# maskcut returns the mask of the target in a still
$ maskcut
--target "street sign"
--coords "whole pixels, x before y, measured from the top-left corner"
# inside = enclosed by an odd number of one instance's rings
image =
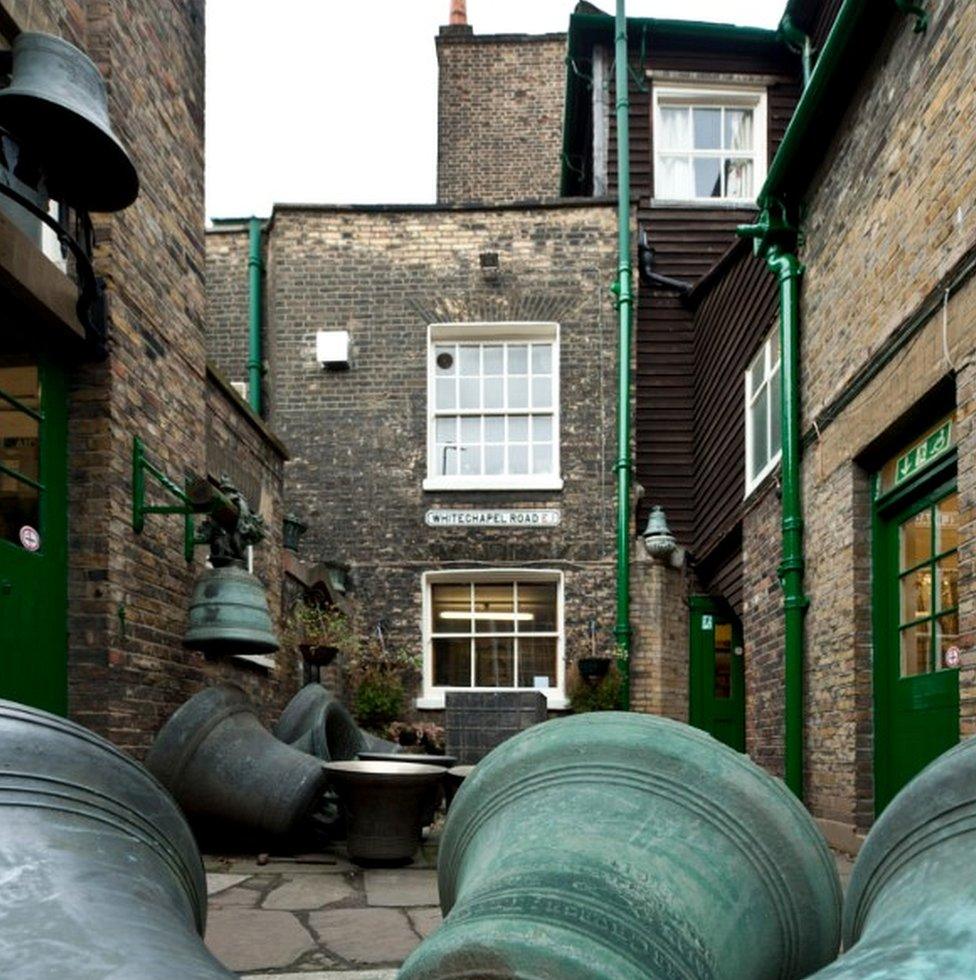
[[[557,509],[432,509],[427,511],[425,517],[426,524],[431,527],[450,527],[461,528],[484,527],[525,528],[552,527],[559,525],[561,521],[561,511]]]

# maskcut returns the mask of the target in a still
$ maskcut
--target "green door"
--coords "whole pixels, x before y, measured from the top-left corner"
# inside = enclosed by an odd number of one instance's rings
[[[959,741],[958,531],[959,507],[954,477],[942,466],[934,475],[886,505],[878,503],[875,528],[875,700],[876,744],[875,748],[876,812],[880,813],[895,794],[927,764]]]
[[[67,706],[66,549],[66,399],[63,370],[5,339],[0,339],[0,696],[64,714]]]
[[[730,610],[709,597],[693,596],[690,601],[689,721],[693,725],[709,733],[718,740],[741,752],[745,751],[744,670],[741,624]]]

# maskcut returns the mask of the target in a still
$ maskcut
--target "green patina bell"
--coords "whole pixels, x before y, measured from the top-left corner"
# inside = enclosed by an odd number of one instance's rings
[[[198,650],[210,656],[270,653],[280,648],[275,635],[264,588],[260,580],[240,566],[232,564],[222,567],[206,569],[195,584],[190,606],[189,625],[183,641],[185,647]]]

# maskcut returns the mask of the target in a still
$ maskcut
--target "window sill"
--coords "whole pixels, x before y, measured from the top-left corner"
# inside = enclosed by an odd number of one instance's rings
[[[717,198],[681,200],[653,198],[649,202],[650,209],[686,209],[690,208],[711,209],[746,210],[755,210],[757,206],[755,199],[723,199]]]
[[[781,450],[770,460],[754,480],[747,483],[743,500],[747,500],[767,483],[768,478],[778,469],[781,461]]]
[[[563,489],[564,482],[561,478],[552,476],[538,477],[523,477],[509,477],[490,481],[480,477],[436,477],[424,479],[422,486],[424,491],[529,491],[544,490],[559,491]]]
[[[445,706],[445,693],[436,693],[428,696],[419,697],[415,699],[415,707],[420,710],[443,710]],[[569,700],[560,692],[542,691],[546,698],[548,710],[566,710],[569,706]],[[519,690],[517,691],[532,690],[531,688],[512,688],[484,689],[466,688],[461,690],[492,693],[498,691]]]

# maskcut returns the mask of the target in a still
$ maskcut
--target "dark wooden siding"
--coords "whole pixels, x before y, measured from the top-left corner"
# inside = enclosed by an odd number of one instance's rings
[[[694,320],[694,505],[695,517],[691,545],[692,556],[702,580],[737,608],[741,595],[741,559],[739,552],[745,483],[744,373],[752,357],[775,324],[778,310],[776,281],[762,261],[754,257],[749,247],[739,246],[700,301]]]
[[[795,0],[790,6],[790,13],[793,20],[800,28],[810,35],[815,54],[822,48],[840,8],[844,0]]]

